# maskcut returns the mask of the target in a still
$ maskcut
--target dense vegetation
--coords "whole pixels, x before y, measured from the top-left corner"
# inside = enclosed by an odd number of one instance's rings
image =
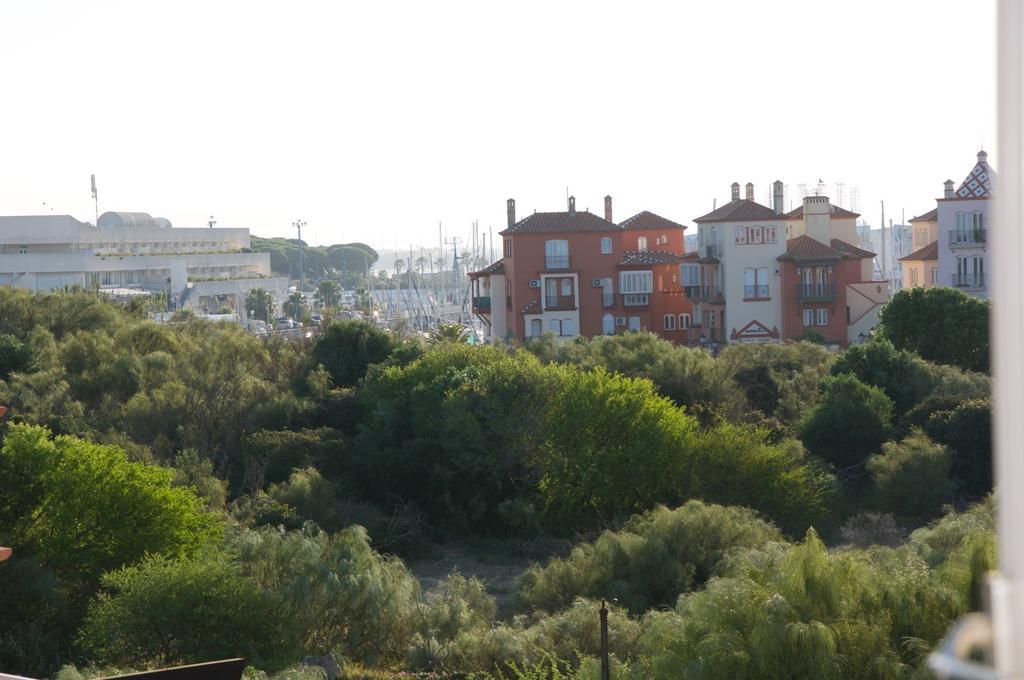
[[[14,557],[0,565],[0,670],[30,675],[52,674],[63,664],[100,668],[138,668],[240,654],[270,674],[293,666],[306,655],[333,654],[349,675],[405,669],[512,677],[596,677],[597,607],[608,600],[616,678],[917,677],[924,657],[955,617],[976,606],[978,578],[994,562],[989,381],[985,374],[928,361],[886,335],[836,356],[811,343],[727,347],[718,358],[637,333],[557,344],[549,337],[521,347],[468,346],[455,334],[439,332],[429,340],[399,337],[356,322],[334,322],[313,341],[260,340],[233,327],[195,320],[162,327],[84,292],[36,295],[0,288],[0,402],[10,406],[0,449],[0,544],[13,546]],[[457,571],[427,590],[403,562],[455,539],[480,541],[512,554],[526,544],[553,547],[553,555],[523,572],[502,615],[488,585]],[[80,680],[79,670],[68,667],[60,677]]]
[[[328,246],[311,246],[302,242],[302,263],[306,278],[313,280],[329,275],[338,276],[347,281],[364,279],[366,274],[378,259],[378,253],[371,247],[363,243],[335,244]],[[271,268],[274,272],[296,278],[300,276],[299,240],[295,239],[277,237],[273,238],[264,238],[252,236],[250,245],[253,251],[270,253],[271,259]]]

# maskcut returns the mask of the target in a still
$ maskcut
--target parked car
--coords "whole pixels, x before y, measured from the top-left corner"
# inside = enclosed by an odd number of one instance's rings
[[[295,323],[292,319],[285,317],[278,318],[274,320],[274,330],[289,330],[295,328]]]
[[[310,319],[310,324],[315,327],[321,326],[325,318],[320,314],[313,314]]]

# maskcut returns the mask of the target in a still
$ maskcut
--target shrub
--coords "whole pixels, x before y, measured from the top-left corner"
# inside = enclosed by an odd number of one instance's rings
[[[938,411],[930,415],[924,429],[934,439],[952,448],[952,475],[964,493],[977,497],[988,493],[993,487],[992,430],[991,405],[987,399],[977,399],[962,402],[949,411]]]
[[[916,431],[900,442],[888,442],[883,445],[881,454],[872,456],[868,462],[868,469],[874,478],[876,496],[881,508],[885,511],[901,515],[927,518],[935,515],[954,493],[956,487],[950,475],[951,469],[950,451],[945,447],[932,441],[920,431]]]
[[[852,375],[840,375],[827,378],[823,383],[821,400],[801,423],[801,439],[812,453],[841,468],[859,464],[870,454],[878,450],[891,431],[892,401],[879,389],[865,385]]]
[[[7,333],[0,333],[0,380],[6,380],[12,372],[24,372],[30,369],[33,363],[33,354],[30,346],[22,342],[12,335]]]
[[[605,531],[595,542],[579,544],[565,559],[553,559],[544,567],[534,566],[525,572],[518,583],[516,597],[519,608],[555,611],[567,606],[579,597],[615,599],[635,615],[653,607],[671,605],[679,595],[705,582],[714,572],[719,561],[727,550],[739,546],[757,546],[769,541],[781,540],[781,536],[775,528],[747,509],[704,504],[699,501],[691,501],[685,505],[673,510],[661,507],[631,519],[622,531]]]
[[[898,348],[913,351],[928,361],[954,365],[967,370],[987,372],[989,364],[989,303],[948,287],[939,286],[930,288],[914,288],[897,292],[889,303],[883,307],[879,315],[879,334]]]
[[[392,335],[366,322],[350,320],[338,320],[331,323],[325,331],[321,333],[312,349],[313,358],[323,364],[331,375],[336,386],[343,387],[355,385],[366,373],[368,366],[385,361],[397,345]]]

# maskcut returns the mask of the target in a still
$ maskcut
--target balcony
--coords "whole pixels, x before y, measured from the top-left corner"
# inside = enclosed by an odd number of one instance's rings
[[[713,244],[703,245],[699,249],[700,260],[713,259],[717,260],[719,256],[719,250],[717,245]]]
[[[645,306],[649,304],[650,293],[628,293],[623,295],[623,302],[625,306]]]
[[[711,301],[717,298],[721,295],[721,289],[715,285],[692,285],[690,286],[685,286],[685,291],[687,295],[691,300],[702,301]]]
[[[476,297],[472,298],[472,307],[474,313],[478,313],[489,314],[491,311],[491,298],[487,296],[485,297]]]
[[[602,303],[604,307],[614,307],[615,303],[615,297],[613,293],[602,293]]]
[[[570,256],[568,255],[545,255],[545,266],[547,270],[553,270],[568,269],[571,263]]]
[[[555,295],[545,295],[544,302],[544,310],[568,310],[576,308],[575,299],[572,295],[565,296]]]
[[[958,273],[952,275],[952,287],[979,289],[985,288],[984,273]]]
[[[769,299],[769,288],[768,284],[764,284],[760,285],[744,285],[744,300],[764,300]]]
[[[961,247],[982,246],[986,244],[986,229],[982,228],[969,228],[949,231],[949,244],[953,247]]]
[[[798,298],[799,302],[813,302],[834,301],[837,295],[835,282],[827,282],[825,283],[802,283],[798,284]]]

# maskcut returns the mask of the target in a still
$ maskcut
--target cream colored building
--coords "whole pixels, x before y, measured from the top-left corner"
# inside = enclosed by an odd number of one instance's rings
[[[0,216],[0,284],[39,291],[78,287],[94,290],[132,289],[166,293],[174,306],[213,311],[209,305],[230,301],[245,322],[244,300],[249,289],[260,287],[269,290],[280,303],[288,294],[288,279],[271,275],[269,253],[251,253],[249,231],[243,228],[174,228],[168,220],[143,213],[105,213],[99,218],[97,227],[67,215]]]

